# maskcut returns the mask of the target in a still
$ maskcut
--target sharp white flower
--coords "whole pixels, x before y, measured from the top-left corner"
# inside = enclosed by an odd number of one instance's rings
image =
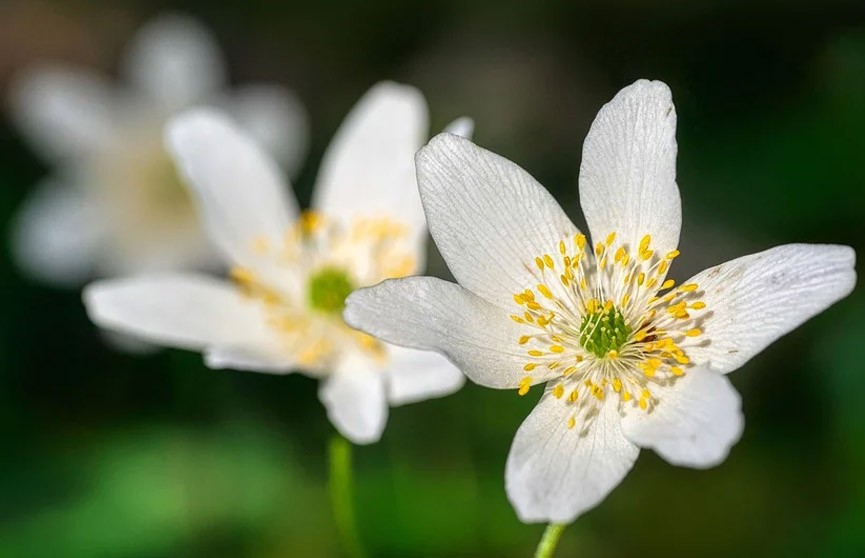
[[[346,326],[341,317],[345,297],[355,288],[375,284],[386,278],[405,276],[422,271],[427,231],[416,183],[413,156],[428,138],[427,109],[423,96],[415,88],[384,82],[372,88],[349,114],[324,156],[313,199],[313,210],[302,214],[272,160],[223,115],[203,108],[177,117],[167,127],[166,140],[196,199],[209,236],[231,268],[233,283],[188,274],[96,282],[85,290],[84,299],[91,318],[100,326],[162,344],[202,351],[209,367],[285,373],[295,369],[323,379],[320,396],[334,425],[356,444],[378,441],[387,419],[388,403],[397,405],[455,392],[465,381],[459,370],[438,354],[381,343]],[[462,118],[451,125],[469,134],[472,123]]]
[[[669,88],[661,82],[637,81],[601,109],[585,141],[579,181],[580,198],[593,242],[581,234],[546,190],[517,165],[455,136],[439,134],[416,156],[419,186],[431,233],[459,285],[424,276],[392,280],[351,294],[344,313],[347,323],[391,343],[442,352],[472,380],[485,386],[528,392],[531,385],[547,383],[542,399],[517,432],[506,465],[506,491],[519,517],[525,522],[569,522],[598,503],[626,476],[642,447],[653,449],[672,464],[700,468],[720,464],[743,432],[739,395],[725,376],[783,335],[851,292],[855,282],[854,253],[850,247],[800,244],[782,246],[718,265],[677,286],[666,276],[677,252],[681,219],[679,191],[675,180],[676,116]]]
[[[55,173],[26,201],[14,224],[13,251],[21,268],[35,278],[58,285],[76,285],[95,275],[108,276],[151,270],[181,269],[208,266],[217,258],[201,230],[194,208],[162,143],[162,129],[167,117],[196,103],[210,102],[224,107],[292,171],[297,167],[306,148],[306,115],[293,94],[275,85],[253,84],[228,92],[220,53],[210,33],[195,21],[180,15],[164,15],[143,26],[122,59],[121,72],[126,82],[115,85],[88,70],[54,64],[28,69],[12,86],[10,115],[36,150],[57,167]]]

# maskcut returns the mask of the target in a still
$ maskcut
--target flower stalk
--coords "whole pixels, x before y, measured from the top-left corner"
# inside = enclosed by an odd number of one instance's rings
[[[351,448],[350,442],[339,434],[334,434],[329,444],[329,488],[334,517],[340,542],[346,555],[352,558],[364,558],[365,554],[359,538],[353,504],[353,486]]]
[[[546,528],[537,547],[535,554],[535,558],[552,558],[562,533],[567,525],[563,523],[550,523]]]

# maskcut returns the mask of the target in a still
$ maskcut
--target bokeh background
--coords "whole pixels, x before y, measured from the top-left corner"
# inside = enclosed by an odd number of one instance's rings
[[[309,110],[312,129],[310,156],[295,186],[302,203],[306,203],[322,151],[347,110],[370,85],[384,77],[420,86],[430,102],[434,130],[462,113],[475,117],[477,142],[518,162],[549,188],[580,224],[576,185],[582,141],[595,113],[619,88],[642,76],[664,80],[672,87],[679,116],[679,181],[684,202],[683,254],[671,274],[679,280],[706,266],[785,242],[834,242],[865,250],[865,15],[861,0],[780,1],[602,0],[544,2],[435,0],[283,2],[249,1],[192,2],[0,0],[0,91],[5,92],[14,73],[38,60],[57,59],[114,72],[119,50],[144,20],[173,9],[198,17],[214,31],[226,54],[234,81],[279,81],[297,92]],[[340,556],[327,494],[326,447],[332,431],[316,395],[317,382],[299,375],[280,377],[205,369],[198,355],[175,350],[135,357],[111,350],[86,318],[78,292],[39,286],[20,275],[5,248],[0,257],[0,557],[237,557]],[[865,298],[860,287],[852,296],[788,336],[731,377],[742,393],[747,424],[743,438],[723,465],[705,472],[674,468],[647,451],[612,496],[566,531],[557,556],[865,556],[865,392]],[[503,492],[503,465],[514,432],[541,392],[535,389],[526,398],[469,385],[455,396],[394,409],[382,442],[355,450],[357,505],[362,538],[374,557],[529,556],[543,527],[519,524]],[[7,223],[48,167],[26,146],[5,115],[0,117],[0,222]],[[447,278],[447,269],[434,256],[431,273]]]

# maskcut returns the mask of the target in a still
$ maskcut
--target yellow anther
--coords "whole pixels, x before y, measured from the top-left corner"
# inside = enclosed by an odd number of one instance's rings
[[[678,250],[674,250],[670,252],[664,257],[668,260],[672,260],[680,255],[680,251]]]
[[[543,356],[543,352],[535,349],[531,349],[533,350],[529,350],[528,353],[530,356],[537,357]]]
[[[560,345],[550,345],[549,350],[553,353],[559,353],[559,354],[564,352],[564,347]]]
[[[670,369],[672,373],[676,376],[680,376],[684,375],[684,371],[679,367],[671,367]]]
[[[695,291],[699,288],[697,284],[693,283],[689,284],[683,285],[679,287],[679,291],[684,292],[691,292]]]
[[[616,232],[611,232],[607,237],[605,243],[607,247],[611,246],[614,241],[616,237]]]
[[[538,291],[545,297],[548,299],[553,299],[553,295],[548,287],[544,284],[539,284],[537,287]]]
[[[569,287],[570,281],[566,275],[562,274],[561,276],[560,274],[560,281],[565,287]],[[570,269],[566,271],[570,272]]]
[[[519,305],[523,305],[525,302],[524,298],[519,294],[514,294],[513,297],[514,301]]]
[[[608,260],[607,256],[606,255],[600,260],[599,264],[599,268],[603,271],[606,268]]]
[[[557,399],[560,399],[564,394],[564,388],[562,384],[558,384],[553,388],[552,392],[553,396]]]
[[[547,254],[543,255],[543,260],[546,266],[551,269],[554,269],[554,262],[551,256]]]
[[[678,319],[682,319],[682,320],[690,318],[690,314],[686,311],[685,310],[681,310],[674,315]]]
[[[574,366],[568,366],[563,370],[562,374],[565,376],[569,376],[575,372],[577,368]]]
[[[658,273],[659,275],[663,275],[667,270],[669,265],[667,260],[662,260],[658,267]]]
[[[651,277],[647,282],[646,284],[647,288],[651,289],[652,288],[657,284],[657,277]]]
[[[622,388],[622,382],[617,378],[616,377],[613,381],[613,388],[616,393],[620,392]]]
[[[631,294],[628,293],[624,294],[621,300],[621,306],[627,306],[630,300],[630,295]]]
[[[607,354],[607,357],[611,359],[617,359],[619,354],[618,355],[618,351],[614,350],[610,350]]]
[[[564,241],[560,241],[558,246],[560,254],[563,256],[565,255],[566,251],[566,249]]]
[[[534,292],[528,289],[526,289],[523,294],[523,298],[527,301],[534,301],[535,297]]]
[[[645,273],[641,272],[637,274],[637,284],[641,286],[642,286],[645,280]]]
[[[626,402],[631,400],[632,396],[630,392],[626,391],[625,390],[622,394],[622,400]]]
[[[536,256],[535,261],[536,265],[542,272],[544,269],[544,262],[542,258]]]
[[[644,261],[651,259],[651,258],[654,254],[654,250],[644,250],[640,252],[640,258]]]
[[[696,337],[702,334],[702,330],[698,328],[694,328],[687,331],[686,334],[689,337]]]
[[[528,312],[525,312],[523,316],[525,320],[529,323],[534,323],[534,319],[532,315]]]
[[[515,315],[511,315],[510,318],[517,323],[522,324],[526,323],[525,322],[525,320],[521,317]]]
[[[614,260],[615,262],[619,262],[623,259],[626,254],[626,249],[622,246],[620,246],[616,252],[615,255]]]
[[[557,335],[553,335],[549,338],[553,341],[557,343],[563,343],[562,338]]]
[[[675,285],[675,281],[672,279],[668,279],[661,285],[660,289],[663,290],[669,289],[673,287]]]
[[[530,377],[525,377],[519,382],[519,386],[518,395],[523,396],[527,394],[531,386],[532,381]]]
[[[648,405],[647,400],[644,398],[640,398],[639,402],[639,406],[641,409],[642,410],[646,410]]]
[[[698,301],[691,304],[690,307],[694,309],[699,310],[706,308],[706,304],[702,301]]]
[[[574,241],[579,250],[582,251],[586,244],[586,236],[581,233],[577,233],[574,238]]]
[[[519,344],[522,345],[526,344],[530,339],[530,336],[526,335],[524,335],[519,338]]]
[[[675,360],[680,364],[688,364],[690,363],[690,359],[686,356],[683,354],[677,354],[675,355],[674,356]]]
[[[660,300],[660,298],[656,296],[655,296],[648,298],[647,303],[649,305],[651,305]]]
[[[573,429],[576,425],[576,420],[574,416],[570,416],[568,419],[567,424],[568,429]]]
[[[603,308],[604,312],[608,313],[613,309],[614,305],[613,301],[609,300],[607,300],[604,304]]]
[[[542,307],[539,303],[532,301],[533,302],[529,302],[525,305],[531,310],[535,310],[536,311],[541,309]]]
[[[256,282],[256,277],[255,273],[251,270],[244,267],[237,266],[230,269],[230,277],[235,281],[242,284],[250,284]]]
[[[572,403],[577,401],[578,397],[578,391],[579,390],[576,389],[572,390],[568,397],[568,400]]]
[[[634,337],[635,341],[640,342],[644,340],[647,335],[647,330],[643,329],[638,331],[634,334]]]
[[[603,243],[598,242],[595,248],[595,253],[598,258],[604,251],[604,247]]]
[[[641,253],[645,252],[650,244],[651,240],[651,236],[649,235],[645,235],[640,242],[638,252]]]
[[[528,363],[524,365],[523,369],[530,372],[536,368],[536,363]]]
[[[582,277],[580,281],[580,286],[581,290],[586,290],[588,285],[587,286],[587,281],[586,277]]]

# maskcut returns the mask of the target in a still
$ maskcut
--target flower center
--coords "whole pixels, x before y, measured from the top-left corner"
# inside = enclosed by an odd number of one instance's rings
[[[635,249],[625,244],[614,246],[616,234],[611,233],[591,251],[583,234],[576,234],[572,244],[563,240],[558,243],[558,255],[543,254],[535,258],[537,286],[514,295],[514,301],[521,309],[510,317],[527,329],[517,342],[529,358],[523,367],[527,374],[520,383],[519,394],[525,395],[532,384],[542,381],[556,381],[551,390],[553,396],[573,407],[568,424],[572,428],[580,415],[588,418],[610,393],[618,397],[620,407],[626,405],[649,411],[656,405],[662,392],[684,375],[690,362],[686,351],[702,333],[699,326],[706,304],[698,299],[698,284],[688,284],[677,287],[672,279],[665,279],[670,264],[680,253],[676,250],[662,256],[651,249],[651,238],[647,234]]]
[[[345,299],[355,289],[346,271],[340,268],[326,267],[313,274],[309,279],[308,290],[309,304],[315,310],[330,314],[337,314],[343,310],[345,303]]]
[[[382,344],[372,337],[348,327],[341,318],[346,298],[356,288],[375,284],[387,278],[405,276],[415,272],[416,261],[406,242],[411,240],[406,226],[385,218],[360,218],[348,223],[313,212],[305,212],[281,238],[256,237],[249,249],[263,265],[254,267],[236,267],[231,270],[231,277],[243,295],[260,303],[265,310],[266,323],[280,333],[288,350],[306,370],[330,370],[333,356],[353,345],[372,358],[380,359],[386,356]]]
[[[583,315],[580,331],[579,342],[584,349],[598,358],[602,358],[612,352],[618,352],[628,340],[632,330],[625,321],[624,315],[617,307],[613,306],[608,308],[603,308],[594,312]]]

